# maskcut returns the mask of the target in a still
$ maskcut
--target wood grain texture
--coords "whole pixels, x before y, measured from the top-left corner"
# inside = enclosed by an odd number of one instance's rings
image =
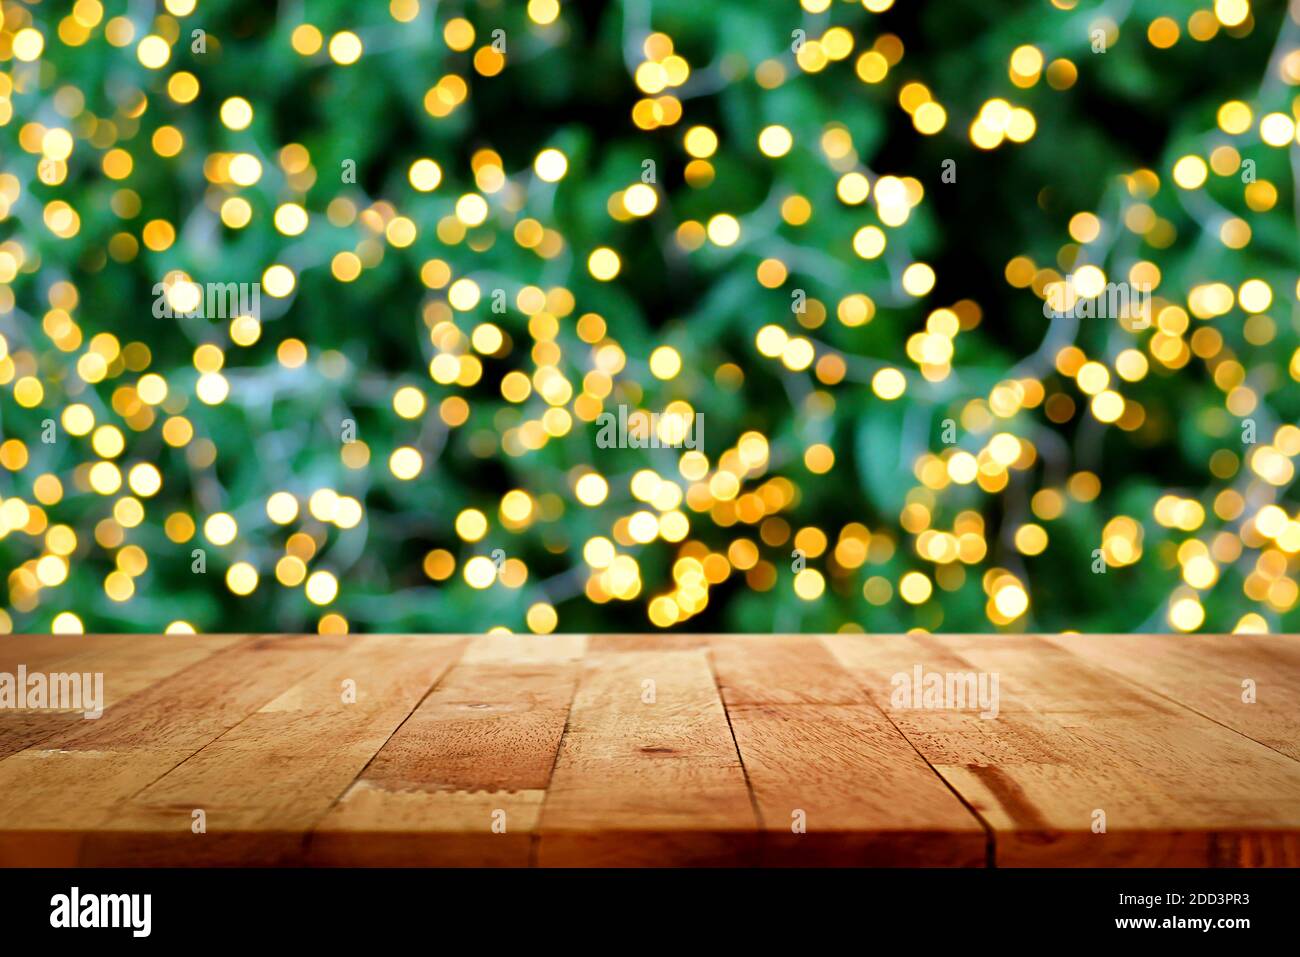
[[[0,642],[0,672],[15,674],[20,664],[30,672],[103,672],[105,708],[127,699],[133,694],[231,645],[247,640],[233,636],[206,636],[200,640],[182,640],[179,644],[172,635],[125,635],[101,636],[88,643],[82,635],[15,636]],[[27,709],[5,713],[0,725],[0,759],[24,750],[58,731],[74,730],[85,719],[82,713]]]
[[[582,637],[480,636],[470,641],[461,660],[401,726],[312,834],[310,858],[313,862],[388,865],[529,865],[541,805],[564,731],[586,643]]]
[[[305,837],[463,651],[463,638],[404,636],[359,636],[336,639],[343,647],[181,763],[120,804],[83,849],[87,863],[108,863],[127,857],[139,864],[257,865],[298,863],[303,856]],[[194,811],[203,811],[206,831],[194,833]]]
[[[1191,638],[1184,636],[1152,635],[1124,636],[1092,636],[1080,642],[1067,635],[1048,639],[1054,644],[1179,703],[1269,747],[1300,760],[1300,641],[1282,636],[1210,636]]]
[[[104,672],[107,709],[98,721],[68,711],[0,709],[0,865],[287,864],[403,866],[818,865],[924,866],[1115,865],[1267,866],[1300,863],[1300,645],[1289,637],[559,635],[555,636],[41,636],[0,638],[0,670]],[[972,699],[897,697],[898,676],[910,678],[929,674],[997,676],[996,716]],[[193,811],[203,810],[207,830],[195,834]],[[1242,700],[1248,680],[1256,701]]]
[[[757,820],[741,764],[705,650],[596,652],[584,659],[583,671],[542,810],[539,861],[542,865],[705,865],[723,863],[757,864]]]
[[[1090,662],[1064,647],[1032,637],[988,636],[882,639],[841,636],[825,639],[841,662],[862,676],[899,729],[993,829],[997,863],[1002,866],[1131,866],[1286,865],[1300,864],[1300,763]],[[1001,701],[997,718],[986,719],[975,709],[892,707],[893,675],[910,673],[919,663],[925,671],[998,675]]]
[[[761,820],[763,864],[786,866],[808,863],[868,866],[983,866],[987,861],[986,830],[870,700],[868,692],[818,643],[799,636],[720,637],[712,642],[714,662],[727,712]]]
[[[72,866],[78,863],[82,842],[121,799],[193,752],[156,732],[162,722],[184,722],[183,699],[204,662],[250,654],[261,640],[228,636],[53,636],[18,636],[1,640],[3,671],[24,662],[28,669],[102,671],[107,708],[99,720],[51,711],[9,722],[18,712],[0,711],[0,727],[21,727],[27,740],[17,741],[12,733],[0,732],[7,751],[0,763],[0,835],[0,865]],[[190,729],[222,722],[222,710],[198,703]],[[50,650],[45,641],[66,647],[68,653],[55,657],[41,656]],[[112,742],[121,729],[128,746],[115,751]],[[134,744],[130,743],[131,728],[137,733]]]

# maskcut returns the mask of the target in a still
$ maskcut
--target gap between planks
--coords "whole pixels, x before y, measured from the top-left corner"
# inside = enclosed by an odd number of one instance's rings
[[[336,771],[328,800],[296,818],[292,832],[270,836],[281,842],[280,853],[289,856],[314,851],[318,837],[327,845],[332,836],[321,825],[339,817],[353,791],[363,801],[377,797],[367,781],[378,772],[377,764],[399,741],[415,732],[414,723],[463,667],[468,675],[507,675],[529,656],[528,648],[567,649],[547,665],[558,675],[571,670],[573,679],[561,716],[557,706],[536,717],[556,741],[545,767],[518,767],[512,772],[532,788],[521,792],[519,809],[526,824],[522,857],[509,860],[524,864],[580,862],[592,841],[574,840],[573,820],[564,824],[565,802],[553,802],[552,786],[558,771],[567,776],[569,818],[574,818],[573,789],[582,784],[582,755],[571,752],[586,746],[574,727],[575,711],[583,700],[580,719],[611,730],[617,740],[633,744],[643,735],[682,735],[690,742],[691,729],[669,713],[661,722],[636,713],[622,715],[603,706],[599,695],[586,695],[590,681],[613,692],[600,668],[615,658],[623,659],[625,678],[636,676],[638,664],[672,664],[678,679],[685,681],[705,717],[706,744],[716,758],[723,740],[736,765],[733,770],[697,761],[700,773],[734,796],[734,783],[742,786],[749,814],[715,815],[712,831],[704,829],[717,858],[696,860],[707,864],[741,852],[766,863],[799,862],[786,822],[765,809],[765,803],[782,811],[800,797],[798,785],[775,771],[771,759],[774,754],[806,773],[818,770],[816,763],[799,768],[803,748],[819,749],[822,758],[856,761],[889,768],[908,787],[921,787],[914,772],[920,768],[943,785],[945,799],[958,805],[964,818],[977,824],[983,839],[983,866],[993,851],[996,864],[1044,861],[1043,852],[1068,850],[1077,838],[1063,841],[1060,818],[1048,815],[1031,815],[1033,777],[1020,778],[1012,753],[1001,763],[955,769],[934,753],[934,735],[923,731],[927,726],[949,735],[946,746],[959,747],[963,739],[959,722],[929,720],[937,716],[904,712],[897,720],[885,707],[889,654],[900,649],[905,661],[939,659],[959,668],[997,666],[1012,672],[1033,666],[1039,682],[1017,693],[1030,695],[1008,715],[1034,736],[1043,735],[1069,745],[1077,724],[1057,720],[1062,708],[1075,708],[1079,713],[1104,715],[1120,710],[1150,716],[1183,712],[1190,718],[1173,723],[1185,727],[1190,738],[1186,750],[1209,757],[1220,753],[1235,761],[1254,760],[1272,780],[1272,800],[1280,800],[1279,781],[1292,779],[1278,769],[1277,759],[1290,766],[1300,760],[1294,747],[1296,716],[1283,710],[1228,711],[1224,694],[1198,684],[1206,662],[1186,657],[1189,649],[1212,651],[1220,671],[1237,669],[1241,653],[1255,656],[1250,669],[1267,678],[1266,688],[1274,701],[1294,690],[1298,682],[1281,665],[1299,661],[1294,645],[1251,644],[1249,639],[1199,639],[1120,636],[1107,645],[1093,636],[1083,639],[1004,636],[957,636],[922,641],[881,636],[867,639],[874,652],[848,668],[840,651],[856,645],[837,636],[705,636],[592,637],[559,635],[540,638],[525,636],[443,639],[454,646],[426,683],[405,689],[408,705],[368,714],[375,728],[384,729],[391,718],[395,723],[385,732],[377,730],[373,742],[358,742],[349,750],[323,751],[321,761],[342,755],[354,769],[350,777]],[[109,780],[109,804],[104,793],[86,792],[92,812],[108,813],[122,803],[143,805],[145,833],[156,833],[158,822],[150,814],[173,807],[173,801],[142,800],[155,789],[162,795],[206,761],[241,755],[239,738],[251,734],[256,742],[259,722],[272,729],[283,726],[277,714],[292,716],[316,694],[324,694],[346,664],[347,655],[369,644],[363,635],[340,643],[314,637],[309,638],[225,638],[232,645],[214,650],[209,645],[200,659],[183,664],[155,659],[149,654],[137,664],[157,670],[133,677],[131,691],[111,703],[118,718],[124,709],[139,733],[152,728],[172,750],[147,754],[120,750],[130,746],[131,733],[116,727],[39,730],[38,737],[23,744],[30,754],[49,744],[69,745],[79,773],[101,769]],[[161,716],[176,717],[162,706],[166,691],[194,684],[194,672],[212,664],[245,661],[251,648],[284,648],[282,657],[263,660],[278,678],[288,678],[288,689],[257,668],[253,691],[236,683],[229,691],[249,708],[242,713],[218,696],[211,701],[213,713],[191,706],[196,723],[214,735],[209,739],[183,722],[170,728]],[[1266,863],[1272,856],[1293,854],[1295,822],[1288,818],[1291,836],[1235,835],[1230,831],[1189,842],[1170,839],[1169,852],[1173,860],[1193,860],[1202,853],[1226,863]],[[445,790],[434,791],[428,807],[442,807],[454,824],[457,814],[468,814],[462,831],[469,837],[482,806],[472,794]],[[858,862],[882,862],[891,852],[913,863],[906,855],[917,848],[898,839],[907,831],[894,819],[893,846],[884,846],[854,834],[866,843],[850,852]],[[627,840],[627,832],[597,819],[597,849],[608,857],[604,863],[617,863],[625,852],[617,843]],[[86,654],[53,641],[44,649],[46,667],[71,665],[88,659]],[[381,659],[409,641],[414,644],[427,641],[413,636],[373,637]],[[0,754],[0,786],[8,772],[19,773],[31,761],[20,752],[8,761]],[[1198,722],[1215,729],[1221,753],[1198,744]],[[844,822],[857,810],[856,802],[839,795],[840,803],[828,806]],[[136,771],[114,779],[119,770],[102,759],[124,756]],[[1034,703],[1054,696],[1068,703],[1040,715]],[[740,833],[747,817],[756,831],[757,847],[750,847]],[[1249,748],[1229,744],[1233,737],[1275,757],[1261,763]],[[1098,704],[1097,680],[1110,675],[1104,708]],[[685,852],[671,841],[659,848],[669,858],[659,862],[678,863],[671,855]],[[634,774],[623,782],[623,797],[635,803]],[[470,840],[460,851],[472,858],[481,850],[483,842]],[[878,747],[896,749],[899,738],[908,750],[906,760],[894,749],[882,760]],[[1027,816],[1020,822],[1003,814],[1008,806],[1020,806]],[[438,704],[448,721],[457,707],[473,707],[449,701]],[[137,645],[119,645],[138,657],[151,639],[145,638]],[[1120,736],[1128,757],[1142,758],[1128,737]],[[1091,740],[1087,734],[1078,740],[1097,745],[1106,742],[1104,727]],[[1096,752],[1101,763],[1121,768],[1104,749]],[[827,661],[810,662],[809,648],[820,648]],[[245,808],[249,825],[258,823],[257,807]],[[873,727],[879,732],[887,727],[893,738],[872,739]],[[36,813],[56,813],[58,809],[29,804]],[[790,733],[800,747],[782,751]],[[13,646],[0,641],[0,663]],[[435,841],[447,833],[428,831],[424,838]],[[1008,847],[995,846],[1000,834],[1008,835]],[[1167,821],[1152,819],[1157,830],[1170,827]],[[210,678],[194,689],[200,693],[215,680]],[[323,713],[320,728],[334,727]],[[1224,803],[1222,817],[1230,817],[1231,804]],[[90,835],[92,845],[106,836],[99,833]],[[671,782],[661,766],[654,774]],[[716,719],[720,714],[726,720],[725,733]],[[828,740],[824,735],[827,726],[836,728]],[[72,849],[80,848],[80,842],[70,835]],[[565,855],[563,844],[567,840],[573,853]],[[1120,840],[1120,864],[1126,850]],[[1115,660],[1116,652],[1125,652],[1122,661]],[[409,795],[394,800],[409,804]],[[553,811],[560,823],[547,820]],[[558,847],[547,843],[558,835]],[[1258,831],[1258,818],[1248,824]],[[873,812],[890,814],[888,807]],[[927,791],[925,800],[937,800]],[[563,677],[555,679],[562,690]],[[314,745],[314,739],[298,737]]]

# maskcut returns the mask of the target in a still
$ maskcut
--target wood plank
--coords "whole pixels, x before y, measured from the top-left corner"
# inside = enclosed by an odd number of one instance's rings
[[[836,636],[824,639],[840,662],[863,677],[876,700],[888,708],[892,676],[922,665],[925,670],[998,674],[1001,700],[997,717],[986,721],[974,710],[891,708],[889,717],[993,829],[998,866],[1157,866],[1294,865],[1300,862],[1300,774],[1294,761],[1205,718],[1116,677],[1041,639],[1022,636],[953,636],[940,639]],[[1092,832],[1095,811],[1105,812],[1106,833]]]
[[[533,834],[574,694],[586,640],[580,636],[480,636],[471,640],[462,658],[386,744],[311,835],[309,857],[312,863],[380,866],[529,865]]]
[[[85,671],[78,659],[89,661],[93,659],[92,644],[79,635],[7,635],[0,638],[0,672],[18,677],[20,667],[25,667],[28,673],[39,672],[48,673]],[[45,709],[30,709],[6,708],[0,715],[0,759],[22,750],[64,728],[76,726],[76,722],[84,719],[84,714]]]
[[[470,639],[461,662],[467,665],[501,664],[513,667],[537,664],[547,665],[559,662],[574,661],[582,658],[587,649],[588,640],[586,636],[569,634],[554,635],[508,634],[504,635],[479,635]]]
[[[1048,641],[1129,680],[1142,685],[1248,737],[1300,761],[1300,639],[1273,635],[1249,636],[1091,635],[1087,636],[1050,636]],[[1243,681],[1254,683],[1255,702],[1243,701]]]
[[[582,677],[541,813],[538,864],[549,866],[750,864],[757,861],[756,815],[705,650],[591,652],[583,663]]]
[[[312,834],[306,862],[315,865],[406,867],[527,867],[544,795],[543,790],[489,791],[457,791],[387,790],[364,780],[353,785],[343,799]]]
[[[864,689],[819,642],[800,636],[767,635],[711,638],[714,664],[734,735],[757,806],[762,828],[763,865],[874,866],[984,866],[987,861],[986,829],[886,717]]]
[[[248,639],[236,636],[206,636],[196,639],[157,635],[118,635],[91,638],[59,635],[0,639],[0,670],[16,676],[19,665],[25,665],[28,673],[103,672],[103,707],[106,711],[137,692],[231,645]],[[41,709],[6,709],[0,720],[0,760],[34,745],[58,732],[75,729],[85,718],[84,713]]]
[[[340,637],[280,637],[257,638],[232,645],[152,684],[108,710],[102,718],[59,730],[38,745],[0,760],[0,864],[76,865],[81,854],[83,838],[105,824],[119,804],[167,773],[286,688],[322,665],[347,639]],[[171,636],[172,642],[204,644],[209,638]]]
[[[62,712],[0,712],[0,738],[22,748],[0,759],[0,864],[363,864],[385,865],[892,864],[978,865],[988,859],[989,828],[997,865],[1271,865],[1300,863],[1300,762],[1295,755],[1300,643],[1284,638],[937,636],[667,636],[517,636],[54,637],[0,638],[0,668],[104,672],[108,708],[98,721]],[[998,677],[997,703],[892,701],[892,678],[921,671]],[[1255,680],[1260,703],[1240,702],[1242,679]],[[191,831],[193,809],[206,812],[206,834]],[[1106,812],[1106,833],[1092,832],[1095,809]]]
[[[0,635],[0,671],[14,673],[19,664],[26,664],[31,670],[58,670],[51,667],[58,662],[77,655],[98,645],[98,638],[87,639],[85,635]]]
[[[744,704],[865,704],[871,700],[856,678],[843,669],[815,639],[789,635],[733,635],[709,637],[707,641],[722,697],[727,707]]]
[[[113,810],[83,849],[84,863],[94,864],[128,860],[135,864],[271,865],[301,862],[307,832],[319,821],[464,649],[464,640],[456,637],[365,635],[342,639],[317,668]],[[192,831],[192,813],[198,808],[206,815],[206,833]]]
[[[703,649],[709,645],[709,639],[706,635],[683,633],[640,634],[629,633],[627,634],[595,634],[588,637],[587,650],[593,653],[638,651],[677,651]]]

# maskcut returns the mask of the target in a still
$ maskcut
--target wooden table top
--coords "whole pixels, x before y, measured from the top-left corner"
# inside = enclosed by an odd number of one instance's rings
[[[102,673],[107,708],[98,720],[64,709],[0,707],[0,864],[9,865],[905,865],[1300,866],[1300,641],[1293,637],[1041,636],[151,636],[25,636],[0,638],[0,674]]]

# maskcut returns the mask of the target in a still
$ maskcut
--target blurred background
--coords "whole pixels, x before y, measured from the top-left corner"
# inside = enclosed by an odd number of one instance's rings
[[[1296,161],[1300,97],[1300,8],[1279,2],[763,0],[583,2],[3,2],[0,42],[0,625],[7,631],[1196,631],[1294,630],[1300,531],[1293,481],[1300,440]],[[656,449],[597,445],[602,414],[701,414],[700,446],[679,448],[668,416]],[[1118,287],[1152,290],[1146,312],[1045,316],[1044,300],[1101,303]]]

